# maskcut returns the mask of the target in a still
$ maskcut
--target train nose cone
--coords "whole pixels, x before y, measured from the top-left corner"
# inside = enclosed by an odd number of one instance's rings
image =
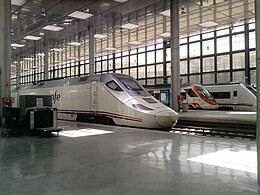
[[[162,127],[169,128],[167,127],[172,127],[174,123],[175,123],[178,118],[178,114],[171,111],[162,111],[158,112],[155,116],[155,119],[158,125]]]

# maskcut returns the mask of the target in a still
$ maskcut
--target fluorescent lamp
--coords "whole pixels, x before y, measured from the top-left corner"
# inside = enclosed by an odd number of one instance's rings
[[[165,16],[170,17],[170,9],[168,10],[166,10],[159,13],[161,15]]]
[[[25,57],[27,58],[23,58],[23,60],[33,60],[35,58],[29,57]]]
[[[219,25],[218,23],[211,21],[207,21],[209,22],[205,22],[200,24],[198,24],[202,27],[208,28],[213,27]]]
[[[129,0],[113,0],[120,3],[128,2],[127,1]]]
[[[163,37],[167,38],[170,37],[170,33],[168,32],[164,32],[166,33],[158,34],[162,37]]]
[[[138,28],[139,26],[135,24],[129,23],[123,25],[120,27],[125,28],[130,30]]]
[[[44,27],[41,29],[52,31],[59,31],[63,29],[63,27],[61,27],[53,25],[48,25]]]
[[[49,50],[53,51],[60,52],[64,50],[61,48],[53,48]]]
[[[129,44],[134,45],[138,45],[142,43],[143,42],[137,41],[133,41],[129,42]]]
[[[91,17],[92,16],[94,15],[92,14],[79,11],[76,11],[72,13],[68,15],[68,16],[79,19],[83,19],[84,20]]]
[[[105,50],[110,51],[115,51],[117,49],[115,48],[111,48],[107,47],[109,48],[105,48]]]
[[[11,4],[14,5],[18,6],[22,6],[27,0],[11,0]]]
[[[45,56],[45,54],[43,53],[40,53],[36,54],[36,56]]]
[[[94,38],[101,39],[106,38],[108,36],[106,35],[100,34],[96,34],[95,33]]]
[[[80,46],[82,44],[79,42],[71,42],[69,43],[68,44],[68,45],[75,46]]]
[[[31,40],[39,40],[43,37],[34,36],[30,35],[26,36],[25,35],[24,39]]]
[[[24,47],[26,45],[21,44],[13,43],[10,45],[13,47]]]

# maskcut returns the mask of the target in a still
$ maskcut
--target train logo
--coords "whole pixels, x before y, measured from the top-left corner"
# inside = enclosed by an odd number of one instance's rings
[[[58,92],[57,94],[57,89],[53,95],[52,94],[53,104],[54,104],[58,101],[59,101],[61,96]]]

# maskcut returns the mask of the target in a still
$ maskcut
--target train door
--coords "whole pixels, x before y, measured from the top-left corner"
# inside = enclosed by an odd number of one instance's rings
[[[91,89],[90,104],[90,108],[91,112],[96,112],[97,110],[97,85],[96,83],[92,83],[91,85]]]
[[[231,99],[233,106],[234,104],[234,110],[237,110],[239,108],[237,107],[239,103],[239,96],[238,91],[235,87],[232,92],[232,101]]]

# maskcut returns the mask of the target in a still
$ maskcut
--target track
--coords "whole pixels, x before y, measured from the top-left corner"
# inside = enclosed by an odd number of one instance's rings
[[[213,136],[227,138],[240,138],[245,139],[256,140],[256,130],[248,129],[239,129],[225,128],[217,127],[219,128],[205,127],[192,126],[182,125],[178,125],[177,123],[177,125],[173,127],[171,132],[175,133],[184,134],[189,134],[205,136]]]

